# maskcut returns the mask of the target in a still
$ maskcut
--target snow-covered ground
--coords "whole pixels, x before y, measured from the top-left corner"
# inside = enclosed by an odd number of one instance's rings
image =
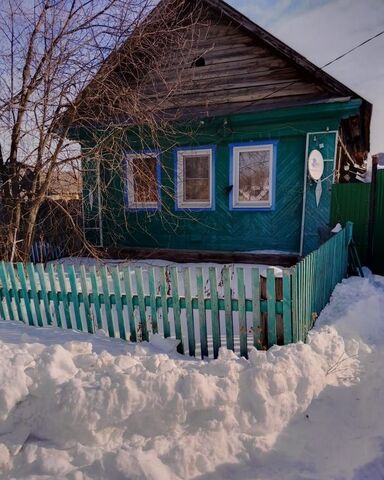
[[[176,354],[174,341],[154,337],[150,344],[134,345],[97,335],[93,336],[64,330],[28,327],[12,322],[0,322],[0,478],[5,479],[109,479],[197,479],[328,480],[361,479],[378,480],[384,477],[384,278],[370,276],[364,279],[352,278],[337,287],[330,304],[323,312],[307,343],[272,348],[267,352],[251,350],[249,360],[241,359],[223,348],[219,359],[209,361],[193,360]]]

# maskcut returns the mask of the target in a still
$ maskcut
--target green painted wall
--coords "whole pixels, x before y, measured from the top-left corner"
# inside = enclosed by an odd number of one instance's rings
[[[124,205],[124,175],[122,159],[118,159],[113,169],[108,160],[101,164],[102,191],[103,230],[104,246],[114,245],[140,247],[246,251],[251,250],[276,250],[290,252],[299,252],[303,201],[303,191],[307,133],[328,130],[338,130],[341,119],[357,112],[359,102],[318,105],[209,119],[197,125],[178,125],[178,134],[162,139],[162,212],[126,212]],[[276,187],[276,209],[270,212],[242,212],[229,210],[229,195],[226,188],[231,183],[229,177],[229,143],[269,140],[278,140]],[[194,146],[199,145],[216,145],[216,210],[212,212],[175,212],[174,197],[173,147]],[[137,133],[128,132],[124,147],[128,150],[138,151],[142,149]],[[323,199],[329,222],[330,189],[323,189]],[[85,190],[91,190],[86,185],[94,179],[92,175],[84,179]],[[307,228],[314,230],[317,219],[307,223]],[[306,209],[309,217],[313,207],[309,203]],[[80,137],[85,141],[85,134],[80,132]],[[322,215],[319,221],[325,221]]]

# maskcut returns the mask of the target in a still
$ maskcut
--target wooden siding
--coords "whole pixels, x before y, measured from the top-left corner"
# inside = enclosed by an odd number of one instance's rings
[[[318,131],[327,127],[331,130],[337,130],[343,111],[337,111],[324,118],[324,111],[328,111],[329,105],[290,111],[290,115],[272,122],[271,113],[267,112],[239,117],[230,117],[212,120],[196,131],[191,137],[181,133],[175,139],[165,140],[161,156],[162,174],[162,206],[160,212],[129,212],[124,209],[123,194],[124,186],[124,171],[112,171],[105,163],[104,180],[108,187],[103,194],[103,229],[106,247],[116,246],[230,251],[275,250],[286,252],[299,252],[302,215],[306,135],[307,131]],[[230,211],[228,187],[231,183],[229,176],[229,143],[279,140],[277,153],[276,206],[275,211]],[[216,211],[186,212],[176,211],[174,201],[174,170],[173,147],[216,144],[215,187]],[[318,243],[317,227],[329,221],[330,192],[325,183],[320,209],[315,206],[313,199],[314,192],[309,191],[308,195],[306,233],[306,252],[314,249]],[[325,156],[332,158],[335,135],[331,133],[316,137],[317,142],[324,143]],[[132,140],[129,149],[140,150],[140,146]]]
[[[330,91],[319,82],[315,82],[306,75],[294,64],[250,35],[245,30],[223,18],[219,20],[210,18],[208,26],[202,26],[191,34],[192,38],[186,41],[183,49],[175,49],[170,56],[164,59],[164,66],[160,72],[150,72],[145,82],[141,82],[139,89],[144,105],[157,104],[162,98],[162,110],[184,110],[187,106],[189,112],[196,111],[210,116],[217,114],[216,108],[220,106],[220,113],[233,110],[233,103],[240,109],[266,101],[292,99],[296,101],[302,97],[304,103],[310,98],[314,101],[325,96],[332,97]],[[126,69],[119,69],[119,83],[124,85],[124,80],[129,77],[127,64]],[[194,59],[204,58],[205,66],[193,66]]]

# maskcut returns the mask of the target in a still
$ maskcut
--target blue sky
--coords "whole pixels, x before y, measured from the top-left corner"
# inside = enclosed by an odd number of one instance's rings
[[[263,27],[301,53],[317,65],[321,66],[384,28],[384,0],[226,0],[233,6]],[[384,152],[384,34],[325,70],[347,85],[368,100],[373,103],[373,116],[371,142],[371,153]]]

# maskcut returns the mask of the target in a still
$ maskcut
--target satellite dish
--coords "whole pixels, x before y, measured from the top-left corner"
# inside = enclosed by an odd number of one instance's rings
[[[324,170],[324,160],[322,155],[321,152],[315,149],[310,154],[308,160],[308,168],[309,174],[312,179],[316,181],[320,180],[323,174]]]

